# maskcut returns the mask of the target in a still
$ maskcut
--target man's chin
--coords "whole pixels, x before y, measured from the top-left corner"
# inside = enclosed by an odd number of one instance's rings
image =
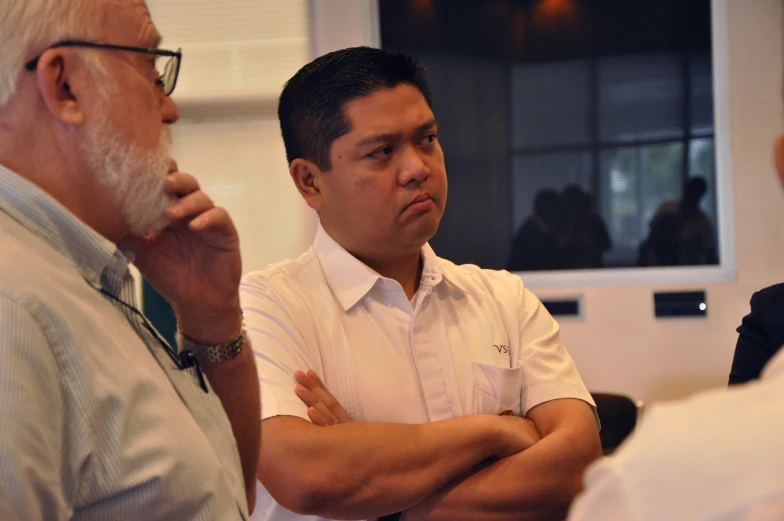
[[[414,245],[418,245],[418,247],[422,247],[426,243],[432,239],[438,228],[438,222],[433,223],[428,223],[427,225],[423,225],[411,230],[407,234],[407,243]]]
[[[160,232],[167,228],[172,222],[172,221],[161,214],[161,216],[152,222],[139,223],[131,227],[131,234],[137,237],[144,237],[151,234],[155,234]]]
[[[142,203],[136,207],[137,212],[135,214],[129,207],[126,214],[129,218],[129,227],[133,235],[140,237],[153,233],[157,233],[163,230],[173,222],[165,216],[165,211],[175,199],[173,196],[160,192],[155,199],[146,201],[146,204]]]
[[[162,231],[170,225],[173,222],[162,214],[149,228],[148,233],[158,233]]]

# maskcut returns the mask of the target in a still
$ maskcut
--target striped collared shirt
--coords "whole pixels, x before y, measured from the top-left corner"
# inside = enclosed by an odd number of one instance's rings
[[[239,456],[230,425],[215,393],[203,391],[193,369],[179,370],[165,344],[137,308],[134,283],[128,268],[131,257],[79,220],[44,191],[0,165],[0,520],[244,520],[248,517]]]

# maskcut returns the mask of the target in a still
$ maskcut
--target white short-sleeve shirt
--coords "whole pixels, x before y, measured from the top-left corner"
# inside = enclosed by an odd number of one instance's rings
[[[593,464],[585,474],[586,490],[575,501],[569,514],[569,521],[784,521],[784,365],[784,350],[767,365],[762,381],[704,392],[686,400],[655,406],[648,412],[640,428],[616,453]]]
[[[560,398],[579,398],[593,405],[593,401],[561,339],[558,324],[518,277],[504,271],[485,270],[469,265],[459,266],[437,257],[428,244],[422,248],[423,267],[420,286],[411,302],[398,282],[383,277],[344,250],[319,226],[312,248],[300,258],[279,263],[244,277],[240,292],[248,330],[255,353],[262,391],[262,419],[286,414],[307,419],[307,408],[294,393],[294,371],[314,369],[354,421],[379,421],[419,424],[479,413],[495,414],[510,411],[522,416],[539,403]],[[278,506],[261,486],[254,519],[304,519]]]

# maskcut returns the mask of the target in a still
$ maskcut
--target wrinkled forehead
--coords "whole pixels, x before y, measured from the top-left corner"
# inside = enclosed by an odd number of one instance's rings
[[[103,23],[102,22],[103,39],[112,43],[131,45],[141,45],[147,47],[158,47],[161,38],[153,22],[147,5],[144,0],[95,0],[101,4]]]

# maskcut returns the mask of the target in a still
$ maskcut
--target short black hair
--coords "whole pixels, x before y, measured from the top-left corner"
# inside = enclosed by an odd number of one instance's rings
[[[285,84],[279,99],[278,112],[282,135],[289,164],[297,158],[303,158],[313,162],[325,171],[331,170],[330,151],[333,142],[351,130],[344,114],[345,105],[350,101],[367,96],[380,89],[393,88],[404,83],[413,85],[421,92],[432,110],[433,105],[424,67],[409,55],[367,47],[354,47],[331,52],[316,59],[303,67]]]

